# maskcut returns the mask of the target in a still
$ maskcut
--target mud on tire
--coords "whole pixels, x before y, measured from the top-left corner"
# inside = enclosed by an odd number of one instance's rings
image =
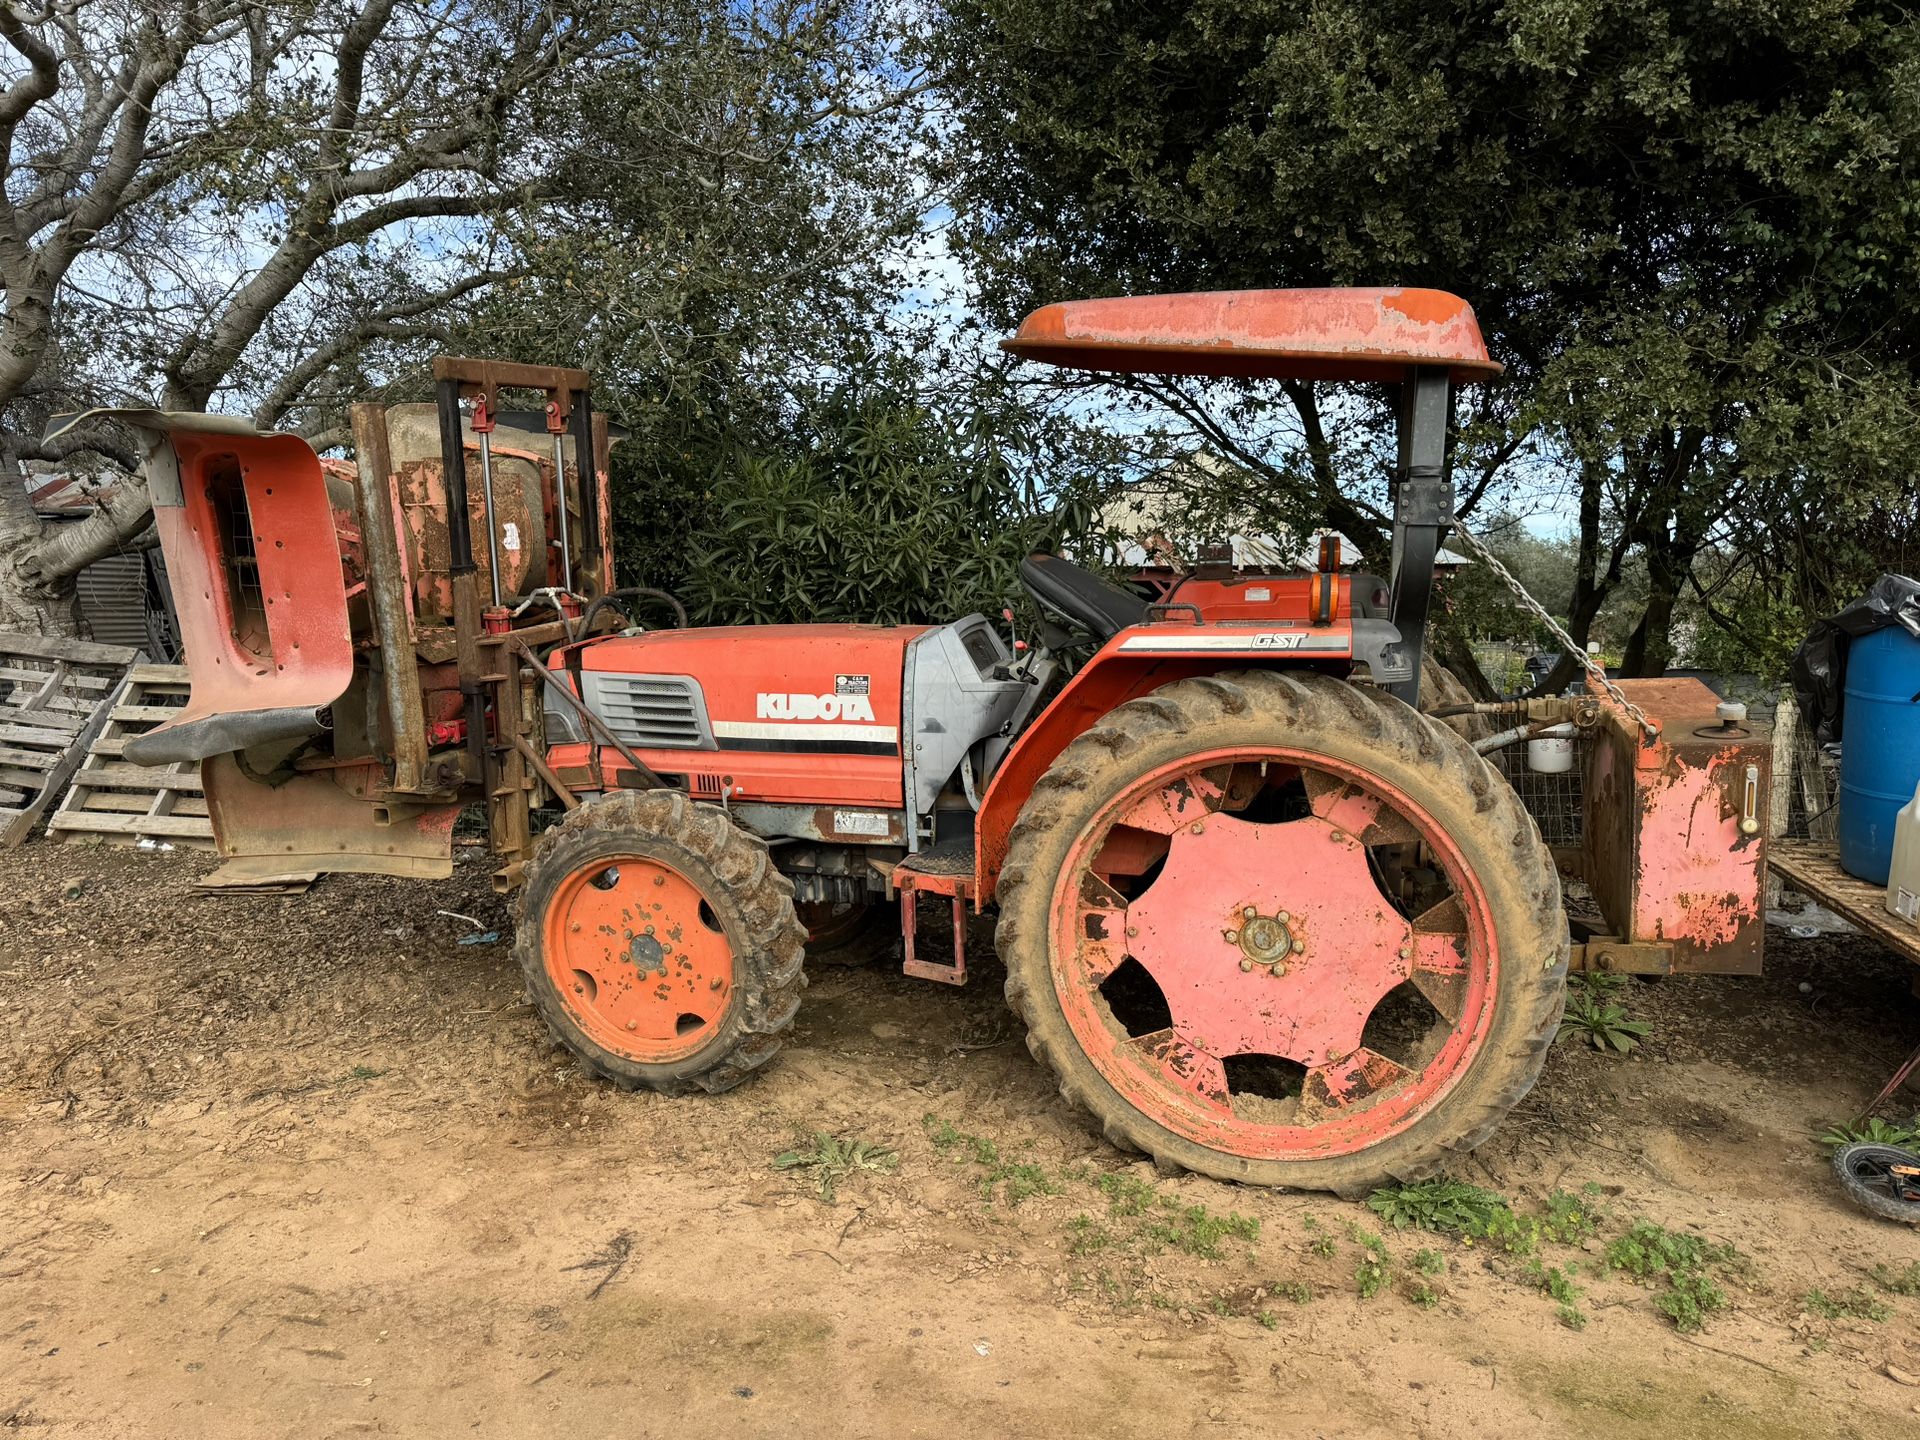
[[[796,916],[791,883],[772,866],[765,843],[736,826],[720,808],[694,802],[678,791],[612,793],[573,810],[541,836],[517,902],[514,952],[534,1004],[552,1033],[590,1072],[628,1090],[643,1087],[670,1094],[728,1091],[773,1059],[799,1007],[806,931]],[[547,911],[570,878],[628,857],[670,868],[697,890],[732,953],[732,979],[726,1012],[696,1052],[653,1064],[620,1053],[590,1036],[555,980],[544,955]]]
[[[1569,943],[1557,872],[1533,822],[1510,786],[1454,731],[1379,691],[1315,675],[1249,671],[1177,681],[1116,708],[1066,748],[1035,787],[1013,829],[999,882],[997,947],[1008,969],[1007,1000],[1027,1026],[1029,1049],[1058,1076],[1062,1097],[1090,1115],[1110,1141],[1176,1167],[1222,1179],[1360,1195],[1378,1184],[1424,1177],[1481,1143],[1537,1079],[1564,1005]],[[1411,798],[1456,848],[1478,884],[1496,955],[1477,1048],[1430,1103],[1378,1140],[1339,1154],[1251,1155],[1200,1143],[1156,1120],[1117,1090],[1083,1046],[1063,1007],[1054,957],[1057,892],[1080,881],[1061,879],[1114,796],[1182,758],[1279,745],[1372,775]]]

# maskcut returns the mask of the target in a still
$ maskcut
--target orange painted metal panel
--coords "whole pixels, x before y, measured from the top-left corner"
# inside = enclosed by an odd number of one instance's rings
[[[1123,372],[1350,381],[1401,381],[1409,366],[1445,366],[1457,383],[1488,379],[1504,368],[1490,358],[1470,304],[1444,291],[1413,288],[1331,288],[1213,292],[1069,301],[1046,306],[1030,314],[1002,348],[1021,357],[1074,368]]]
[[[176,429],[168,434],[180,467],[181,505],[156,505],[155,518],[174,590],[192,688],[188,706],[154,734],[204,718],[292,707],[325,707],[342,695],[352,677],[353,661],[346,588],[332,505],[320,462],[305,441],[293,435],[240,436]]]

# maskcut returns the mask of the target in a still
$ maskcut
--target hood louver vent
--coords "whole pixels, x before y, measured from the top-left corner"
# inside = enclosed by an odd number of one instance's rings
[[[586,703],[623,742],[636,749],[716,749],[700,685],[692,677],[587,671],[582,674]]]

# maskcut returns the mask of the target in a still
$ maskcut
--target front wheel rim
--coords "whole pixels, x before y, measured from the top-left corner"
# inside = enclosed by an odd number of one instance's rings
[[[1250,1160],[1299,1161],[1349,1154],[1405,1132],[1456,1086],[1482,1052],[1491,1026],[1500,960],[1486,886],[1432,814],[1404,791],[1350,762],[1281,746],[1206,751],[1153,769],[1103,804],[1072,843],[1052,895],[1049,971],[1064,1016],[1090,1063],[1122,1098],[1154,1123],[1196,1144]],[[1382,855],[1423,858],[1438,884],[1421,883],[1396,899],[1380,887],[1388,872]],[[1402,1037],[1423,1003],[1432,1013],[1415,1041]]]
[[[735,974],[733,947],[718,916],[698,886],[681,871],[662,861],[636,855],[618,855],[589,861],[562,878],[547,905],[542,931],[544,969],[564,1011],[581,1033],[601,1049],[639,1064],[671,1064],[700,1052],[722,1032],[731,1009]]]

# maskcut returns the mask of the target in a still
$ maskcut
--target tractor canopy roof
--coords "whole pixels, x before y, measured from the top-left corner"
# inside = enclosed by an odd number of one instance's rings
[[[1456,383],[1489,379],[1504,368],[1490,358],[1471,306],[1449,292],[1414,288],[1327,288],[1209,292],[1072,301],[1050,304],[1031,313],[1002,348],[1020,357],[1078,369],[1142,373],[1349,381],[1401,381],[1410,366],[1446,366]]]

